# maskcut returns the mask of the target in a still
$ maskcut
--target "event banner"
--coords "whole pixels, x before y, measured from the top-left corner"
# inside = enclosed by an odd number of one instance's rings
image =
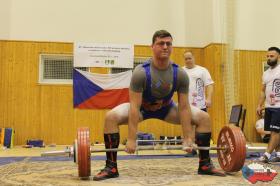
[[[133,68],[134,50],[134,49],[133,45],[125,44],[106,44],[92,43],[88,43],[76,42],[78,43],[74,43],[74,67],[108,67],[113,68],[111,67],[118,68]]]

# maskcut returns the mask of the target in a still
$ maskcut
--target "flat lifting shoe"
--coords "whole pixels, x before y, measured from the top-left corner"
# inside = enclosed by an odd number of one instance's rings
[[[223,176],[223,177],[227,175],[224,172],[217,169],[216,169],[210,159],[206,159],[208,160],[203,160],[199,162],[198,174],[203,175],[208,175],[219,176]]]
[[[117,164],[114,162],[108,161],[107,159],[105,168],[101,170],[98,174],[93,177],[94,182],[95,181],[98,181],[107,179],[119,177],[118,169],[117,168]]]

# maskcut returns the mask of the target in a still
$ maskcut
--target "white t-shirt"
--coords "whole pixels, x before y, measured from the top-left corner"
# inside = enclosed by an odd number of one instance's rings
[[[270,68],[265,71],[262,78],[263,84],[264,85],[266,85],[265,94],[266,97],[265,102],[265,107],[268,108],[280,108],[280,64],[279,64],[273,69]]]
[[[260,119],[256,121],[256,129],[264,129],[264,119]],[[261,137],[263,138],[265,135],[266,134],[262,134]]]
[[[190,104],[199,108],[202,109],[206,108],[205,97],[205,87],[214,83],[214,82],[212,79],[210,74],[207,69],[198,65],[195,65],[195,67],[190,69],[184,66],[183,68],[186,72],[189,77],[189,100]]]

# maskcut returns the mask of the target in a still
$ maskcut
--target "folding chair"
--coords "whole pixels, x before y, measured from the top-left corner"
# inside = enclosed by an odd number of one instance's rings
[[[230,124],[234,124],[234,125],[239,127],[239,123],[241,118],[242,112],[242,106],[243,108],[242,104],[238,104],[240,105],[233,105],[231,111],[229,122]]]

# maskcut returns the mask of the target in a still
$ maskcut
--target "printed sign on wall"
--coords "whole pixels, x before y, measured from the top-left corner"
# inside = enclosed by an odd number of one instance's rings
[[[108,67],[113,68],[111,67],[118,68],[133,68],[134,49],[133,45],[125,44],[106,44],[90,43],[86,43],[76,42],[78,43],[74,43],[74,67]]]

